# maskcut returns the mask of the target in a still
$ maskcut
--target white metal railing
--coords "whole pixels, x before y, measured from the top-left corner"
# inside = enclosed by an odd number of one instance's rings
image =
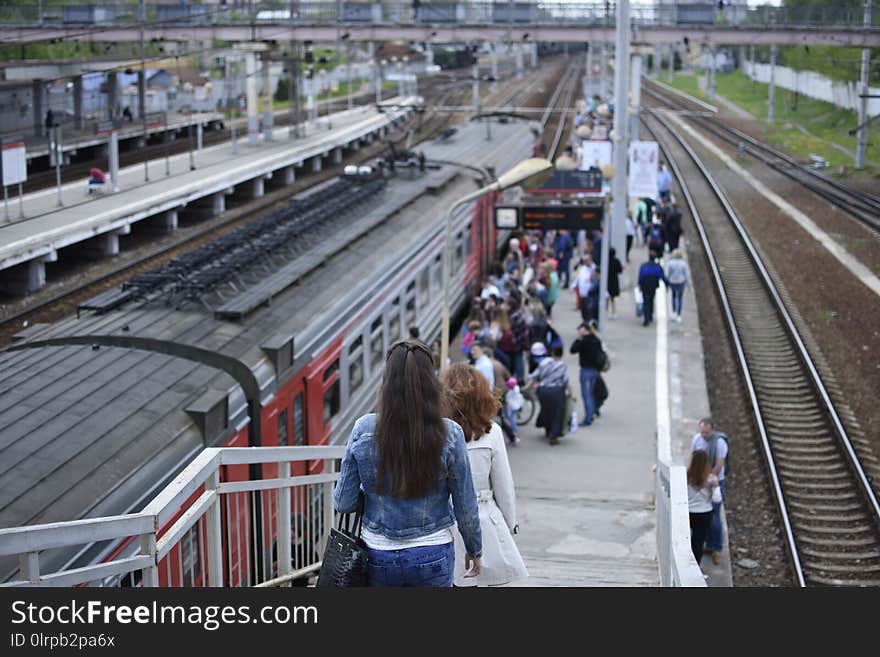
[[[661,586],[670,587],[707,587],[706,582],[691,550],[686,472],[685,466],[673,466],[658,460],[655,476],[655,499],[657,519],[657,547]]]
[[[667,332],[666,328],[667,300],[663,297],[656,306],[657,334],[655,357],[656,425],[655,500],[658,565],[661,587],[707,587],[706,581],[690,547],[690,530],[686,468],[672,464],[671,425],[669,401]]]
[[[300,447],[216,448],[205,449],[139,513],[127,515],[4,529],[0,529],[0,556],[18,555],[20,567],[18,577],[2,586],[176,586],[284,586],[317,572],[333,516],[331,493],[338,475],[332,464],[344,454],[344,446],[304,446]],[[83,546],[108,543],[113,546],[109,558],[50,573],[40,572],[40,554],[50,550],[79,550]],[[318,468],[309,466],[323,460],[323,472],[308,474]]]

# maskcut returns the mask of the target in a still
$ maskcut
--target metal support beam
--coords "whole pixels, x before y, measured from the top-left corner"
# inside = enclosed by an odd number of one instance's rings
[[[775,69],[777,53],[777,46],[772,44],[770,51],[770,75],[768,91],[768,121],[772,122],[775,121]]]
[[[628,179],[627,170],[629,137],[627,115],[629,83],[628,85],[630,41],[630,9],[629,0],[618,0],[616,7],[616,18],[615,83],[613,160],[616,173],[612,183],[612,208],[611,217],[604,219],[604,228],[601,249],[601,271],[599,317],[599,330],[604,334],[606,313],[604,299],[607,289],[608,263],[610,247],[613,243],[619,254],[625,251],[625,223],[628,201],[627,197]]]
[[[868,105],[870,62],[870,49],[866,48],[861,51],[860,92],[860,99],[858,117],[858,125],[863,126],[857,134],[856,167],[860,169],[864,168],[865,164],[868,130],[866,123],[868,119]],[[865,0],[864,23],[866,28],[871,27],[872,11],[872,0]]]

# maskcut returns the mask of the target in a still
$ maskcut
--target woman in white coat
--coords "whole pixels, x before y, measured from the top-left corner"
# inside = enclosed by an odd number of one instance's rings
[[[441,376],[446,416],[459,424],[464,432],[473,481],[477,496],[483,544],[481,571],[477,577],[464,578],[464,569],[456,566],[454,573],[454,586],[489,586],[505,584],[527,577],[528,573],[512,535],[517,529],[515,493],[505,442],[500,426],[492,420],[498,415],[499,401],[493,394],[485,378],[472,366],[460,362],[450,366]],[[461,537],[456,530],[454,534],[456,554],[461,550],[462,558],[454,563],[463,565],[464,549]]]

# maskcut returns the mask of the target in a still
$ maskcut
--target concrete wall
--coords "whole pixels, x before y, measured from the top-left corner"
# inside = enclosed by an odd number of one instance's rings
[[[774,80],[777,87],[799,92],[809,97],[828,102],[843,108],[858,111],[859,101],[859,85],[858,80],[847,82],[834,81],[822,75],[812,71],[797,71],[788,67],[775,66]],[[766,64],[744,62],[743,70],[751,79],[765,83],[769,83],[770,77],[770,65]],[[873,116],[880,113],[880,98],[870,98],[868,102],[868,114]],[[869,87],[869,94],[880,94],[880,88],[874,87]]]

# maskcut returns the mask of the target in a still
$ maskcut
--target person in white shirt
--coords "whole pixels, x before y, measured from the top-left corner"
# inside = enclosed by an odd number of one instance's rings
[[[482,285],[483,285],[480,297],[483,300],[487,299],[491,296],[495,296],[501,299],[501,294],[498,288],[492,283],[490,279],[485,278]]]
[[[484,342],[474,342],[471,346],[470,354],[473,359],[475,368],[485,377],[489,384],[490,389],[494,389],[495,384],[494,375],[494,368],[491,360],[487,354],[488,349]]]
[[[697,564],[700,565],[713,511],[713,491],[718,485],[717,477],[712,473],[707,453],[703,450],[697,450],[692,453],[691,462],[687,470],[688,498],[692,550]]]

